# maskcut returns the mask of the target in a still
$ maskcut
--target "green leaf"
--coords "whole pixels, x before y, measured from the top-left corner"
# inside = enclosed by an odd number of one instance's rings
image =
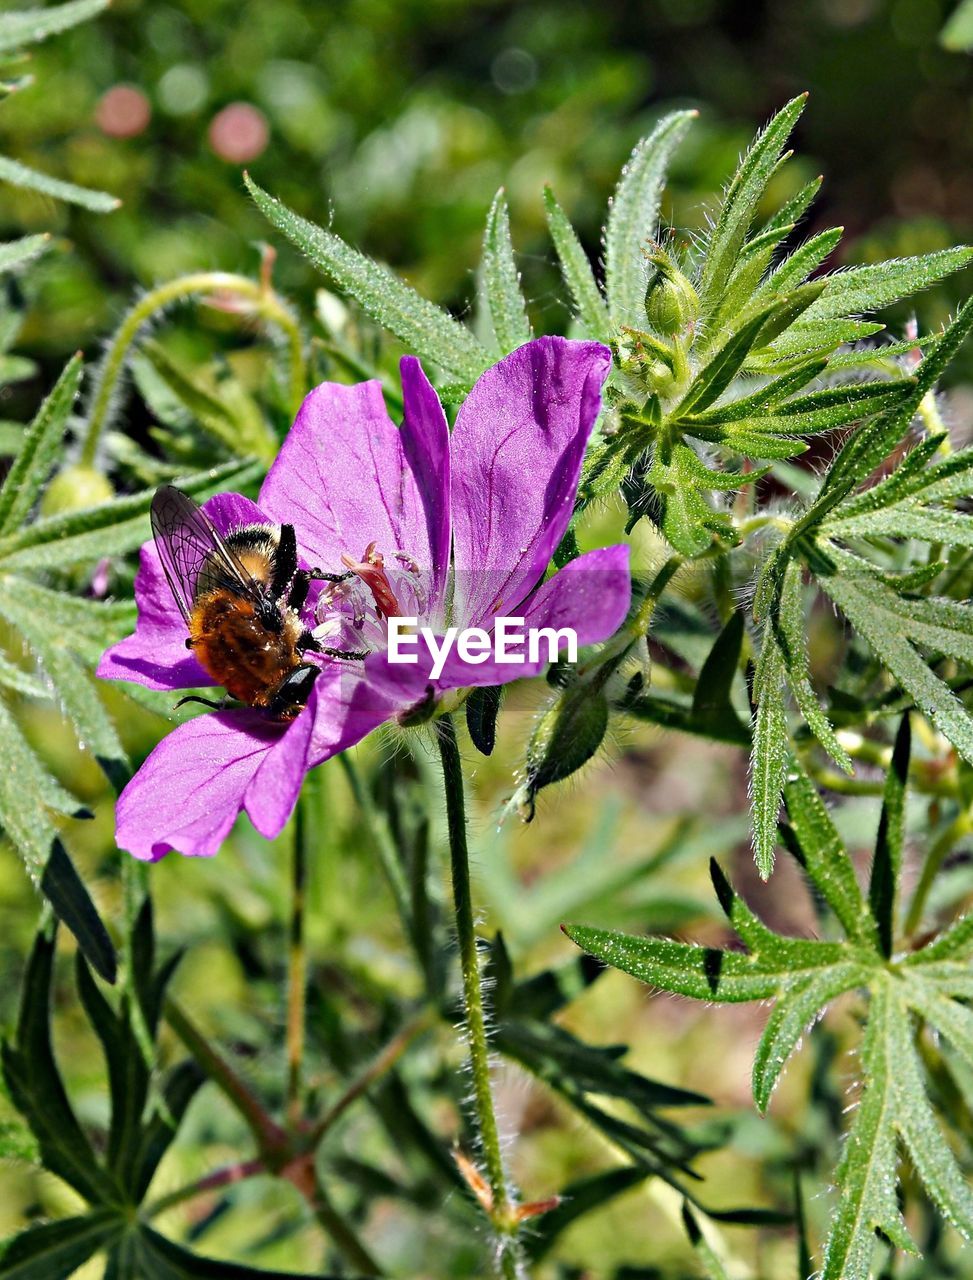
[[[0,537],[20,527],[32,509],[60,450],[69,415],[79,390],[83,367],[80,352],[70,360],[24,435],[21,446],[0,490]]]
[[[843,228],[839,227],[823,231],[813,236],[783,260],[755,293],[755,300],[759,301],[765,297],[788,292],[801,284],[822,264],[838,245],[843,233]]]
[[[875,922],[863,896],[850,858],[826,807],[815,786],[800,764],[793,759],[789,762],[784,790],[784,798],[792,828],[793,844],[791,849],[851,940],[878,951],[878,938]]]
[[[704,315],[714,311],[751,225],[759,202],[778,163],[782,149],[804,107],[807,95],[801,95],[788,103],[756,138],[741,165],[730,186],[708,243],[700,290]]]
[[[32,879],[76,938],[90,962],[107,981],[114,981],[116,964],[114,950],[94,905],[59,839],[43,805],[80,816],[84,812],[78,801],[62,789],[45,771],[24,738],[18,724],[0,699],[0,739],[3,743],[3,767],[0,771],[0,826],[23,860]]]
[[[53,620],[49,615],[34,613],[18,596],[16,585],[8,585],[9,579],[0,579],[0,614],[16,629],[39,660],[51,683],[60,706],[73,726],[82,745],[91,752],[118,790],[129,778],[127,756],[89,674],[70,651],[71,635],[52,625]]]
[[[36,520],[26,528],[0,537],[0,559],[6,569],[40,571],[87,563],[112,555],[121,555],[137,549],[149,537],[148,514],[155,488],[105,502],[95,507]],[[234,461],[172,481],[182,490],[194,496],[229,489],[242,489],[264,473],[260,462]]]
[[[115,1013],[97,987],[83,959],[79,954],[76,970],[78,992],[89,1021],[101,1042],[108,1070],[111,1102],[111,1120],[107,1153],[107,1165],[117,1177],[121,1186],[129,1189],[141,1138],[141,1120],[148,1093],[149,1072],[125,1006],[121,1017]]]
[[[142,1130],[139,1148],[135,1159],[131,1186],[132,1198],[135,1203],[141,1203],[148,1191],[158,1166],[175,1137],[187,1108],[206,1078],[202,1070],[194,1060],[188,1059],[177,1065],[163,1078],[157,1104],[150,1114]]]
[[[789,939],[778,939],[784,946],[771,958],[657,938],[641,938],[611,931],[569,924],[561,926],[567,936],[596,958],[649,984],[673,993],[721,1003],[733,1003],[772,998],[777,995],[783,982],[819,968],[824,968],[843,958],[840,945]],[[795,950],[791,943],[801,943]]]
[[[483,283],[486,303],[499,350],[504,354],[529,341],[532,335],[512,246],[508,208],[502,187],[495,196],[488,215],[483,243],[482,262]]]
[[[776,637],[785,661],[785,678],[799,709],[815,738],[842,770],[850,775],[854,772],[852,761],[836,735],[834,729],[818,701],[810,680],[810,662],[800,565],[791,559],[786,566],[780,598],[779,629]]]
[[[614,324],[640,324],[643,316],[647,273],[643,253],[644,246],[657,238],[659,209],[667,171],[671,157],[698,113],[694,111],[679,111],[663,117],[649,136],[639,142],[623,170],[611,204],[605,230],[605,279],[609,313]]]
[[[84,1198],[94,1204],[117,1204],[120,1198],[118,1188],[100,1164],[71,1107],[53,1053],[50,1031],[50,1005],[55,931],[51,930],[37,933],[21,994],[21,1006],[14,1043],[4,1042],[2,1049],[3,1073],[12,1099],[29,1124],[38,1141],[44,1165],[66,1181]]]
[[[753,684],[754,710],[752,732],[753,743],[750,770],[750,790],[752,809],[752,839],[755,861],[761,876],[767,880],[773,869],[777,832],[777,822],[788,757],[788,724],[783,693],[785,673],[785,663],[769,622],[764,628],[760,652],[757,661]]]
[[[717,638],[700,671],[694,692],[692,706],[692,717],[700,727],[700,732],[705,733],[715,730],[715,736],[723,737],[727,734],[747,733],[730,701],[734,680],[737,674],[745,628],[745,618],[742,611],[735,611]]]
[[[888,958],[892,956],[895,930],[897,894],[902,865],[905,816],[905,800],[911,745],[910,717],[907,712],[903,717],[897,734],[890,768],[887,774],[882,808],[869,887],[869,901],[877,925],[882,952]]]
[[[0,273],[10,272],[35,260],[48,250],[51,238],[49,234],[38,234],[23,237],[15,241],[0,244]],[[2,42],[3,31],[0,27],[0,42]]]
[[[897,1165],[894,1120],[896,1103],[894,1077],[896,1069],[889,1044],[896,1003],[889,982],[881,982],[872,998],[861,1058],[868,1066],[868,1075],[837,1172],[841,1195],[826,1246],[822,1280],[869,1280],[877,1228],[899,1246],[913,1252],[895,1195]]]
[[[828,277],[824,292],[808,313],[808,320],[829,319],[859,313],[873,312],[929,287],[973,262],[973,247],[956,247],[910,258],[895,259],[872,265],[853,267]]]
[[[338,1280],[319,1271],[312,1274],[285,1272],[270,1270],[209,1258],[196,1254],[161,1236],[145,1223],[138,1226],[138,1256],[141,1267],[140,1280]]]
[[[723,345],[707,364],[696,375],[689,390],[672,413],[673,420],[677,421],[712,404],[726,389],[741,368],[765,323],[774,311],[774,307],[766,307],[746,321]]]
[[[124,1222],[116,1210],[101,1210],[31,1227],[0,1246],[0,1279],[5,1280],[67,1280],[95,1253],[111,1245],[124,1229]]]
[[[948,685],[933,672],[913,645],[918,642],[958,657],[973,654],[973,612],[952,602],[906,601],[871,573],[865,561],[833,547],[828,552],[834,555],[838,572],[821,577],[820,585],[919,707],[967,760],[973,760],[973,721]]]
[[[960,0],[959,4],[941,30],[939,38],[943,47],[953,52],[969,52],[973,47],[973,0]]]
[[[69,0],[69,2],[44,8],[34,8],[22,11],[10,11],[0,14],[0,53],[7,53],[39,42],[92,18],[107,8],[109,0]]]
[[[962,307],[953,321],[927,350],[916,374],[915,386],[905,401],[854,434],[836,456],[822,486],[819,497],[794,529],[799,533],[817,522],[856,485],[867,478],[905,434],[924,396],[934,388],[940,377],[960,349],[973,326],[973,298]]]
[[[0,180],[20,188],[33,190],[50,197],[80,206],[94,212],[111,212],[120,206],[120,200],[106,193],[90,190],[34,170],[6,156],[0,156]]]
[[[257,206],[273,225],[293,242],[325,275],[357,300],[372,318],[396,336],[418,355],[438,365],[448,377],[468,387],[491,362],[490,356],[467,329],[450,315],[418,294],[386,268],[353,249],[337,236],[300,217],[245,176],[245,181]]]
[[[684,1228],[704,1274],[708,1280],[729,1280],[728,1273],[720,1260],[703,1234],[698,1222],[688,1203],[684,1200],[681,1213]]]
[[[590,337],[606,341],[609,335],[609,326],[607,309],[590,264],[573,227],[558,203],[550,187],[545,184],[544,199],[549,231],[557,254],[563,277],[572,295],[578,318]]]
[[[802,435],[838,429],[869,417],[906,397],[915,385],[911,379],[870,383],[850,384],[825,388],[774,406],[752,418],[741,415],[741,421],[721,416],[721,421],[729,421],[730,430],[752,430],[767,434]],[[684,429],[691,431],[695,418]]]
[[[845,963],[830,966],[788,985],[777,1000],[759,1043],[753,1063],[752,1086],[755,1105],[763,1114],[768,1109],[772,1094],[785,1064],[805,1034],[830,1002],[845,992],[868,984],[872,971],[868,966],[850,960]]]

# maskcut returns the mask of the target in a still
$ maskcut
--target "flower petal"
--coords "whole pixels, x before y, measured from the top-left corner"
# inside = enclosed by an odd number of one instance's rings
[[[624,621],[630,602],[629,548],[624,544],[586,553],[570,562],[541,586],[526,605],[513,616],[524,618],[524,630],[572,628],[576,633],[579,648],[609,638]],[[492,658],[478,665],[462,660],[454,647],[436,684],[441,689],[496,685],[539,674],[548,664],[547,642],[540,644],[540,658],[534,662],[499,663]]]
[[[260,493],[260,504],[276,521],[294,523],[299,544],[318,568],[340,568],[342,553],[358,559],[372,540],[385,555],[397,550],[408,551],[428,572],[443,540],[441,507],[446,506],[447,493],[437,491],[433,478],[443,473],[445,418],[437,423],[419,372],[410,368],[405,375],[410,390],[406,424],[401,432],[389,419],[378,380],[350,386],[324,382],[307,396]]]
[[[480,376],[460,410],[451,439],[452,470],[451,493],[456,581],[454,620],[460,625],[482,624],[495,614],[513,615],[545,570],[570,521],[584,451],[600,407],[600,391],[610,366],[610,352],[602,344],[546,337],[525,344]]]
[[[440,623],[440,609],[444,596],[450,561],[451,522],[449,501],[450,479],[449,429],[440,401],[416,357],[406,356],[399,362],[404,406],[404,417],[401,433],[402,445],[425,505],[428,562],[432,572],[429,615],[433,625]]]
[[[215,683],[185,646],[187,629],[165,577],[154,542],[143,543],[134,586],[138,611],[136,631],[105,652],[97,669],[98,677],[132,681],[153,689],[170,690],[210,686]],[[248,524],[270,522],[255,504],[240,495],[229,493],[210,498],[202,507],[222,535]]]
[[[228,834],[245,801],[250,785],[276,749],[291,754],[287,739],[293,731],[300,740],[306,730],[300,717],[287,727],[252,711],[235,711],[200,716],[181,725],[162,740],[122,792],[116,807],[116,838],[118,845],[140,859],[155,861],[174,849],[188,856],[212,856]],[[268,776],[270,784],[283,787],[283,793],[260,812],[262,817],[279,816],[286,806],[288,814],[297,793],[273,767]],[[263,834],[268,834],[272,824],[265,820]]]

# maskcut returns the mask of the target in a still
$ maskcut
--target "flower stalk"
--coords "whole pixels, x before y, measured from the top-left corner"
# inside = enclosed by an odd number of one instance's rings
[[[500,1239],[502,1275],[517,1275],[517,1217],[505,1169],[493,1096],[480,969],[473,913],[462,768],[454,722],[448,714],[436,721],[435,731],[442,764],[449,839],[452,885],[476,1115],[489,1192],[485,1206]]]
[[[290,406],[296,414],[306,389],[306,373],[302,336],[297,321],[266,279],[256,282],[244,276],[227,272],[209,271],[188,274],[167,282],[143,295],[129,311],[109,346],[99,369],[88,416],[79,462],[82,467],[93,467],[96,463],[102,438],[109,421],[116,392],[127,364],[130,351],[145,327],[155,316],[173,304],[194,297],[213,297],[238,299],[245,303],[247,313],[280,330],[287,340],[290,386]]]

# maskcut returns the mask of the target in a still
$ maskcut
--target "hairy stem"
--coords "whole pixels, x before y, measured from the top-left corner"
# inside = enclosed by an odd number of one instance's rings
[[[151,1202],[142,1211],[142,1216],[147,1219],[153,1218],[179,1204],[211,1191],[217,1190],[266,1172],[266,1167],[262,1159],[257,1158],[222,1167]]]
[[[146,293],[130,310],[116,332],[99,368],[91,401],[80,459],[82,466],[94,466],[103,434],[109,420],[112,404],[131,349],[144,327],[154,316],[174,303],[193,297],[218,295],[242,298],[253,309],[249,312],[284,332],[287,341],[291,388],[290,400],[293,413],[299,407],[306,385],[303,344],[299,326],[290,311],[266,282],[259,283],[238,274],[216,271],[193,273],[168,282]]]
[[[288,1120],[293,1128],[300,1122],[302,1110],[302,1070],[305,1038],[306,976],[305,899],[310,832],[314,824],[308,821],[307,809],[314,799],[320,782],[319,771],[306,779],[297,809],[294,830],[291,883],[291,909],[288,944],[288,985],[286,1031],[287,1081],[286,1095]]]
[[[502,1275],[515,1277],[518,1270],[516,1241],[517,1221],[507,1182],[493,1097],[479,962],[472,903],[462,769],[455,728],[450,715],[444,715],[436,723],[436,738],[442,760],[450,851],[452,884],[476,1114],[489,1191],[489,1216],[500,1238]]]

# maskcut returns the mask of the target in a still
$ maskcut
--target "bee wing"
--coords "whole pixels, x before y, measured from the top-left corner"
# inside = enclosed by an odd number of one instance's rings
[[[220,535],[209,518],[193,500],[170,484],[157,489],[152,502],[150,516],[154,539],[170,590],[187,624],[194,607],[199,577],[205,566],[208,584],[225,587],[252,598],[260,594],[258,585]]]

